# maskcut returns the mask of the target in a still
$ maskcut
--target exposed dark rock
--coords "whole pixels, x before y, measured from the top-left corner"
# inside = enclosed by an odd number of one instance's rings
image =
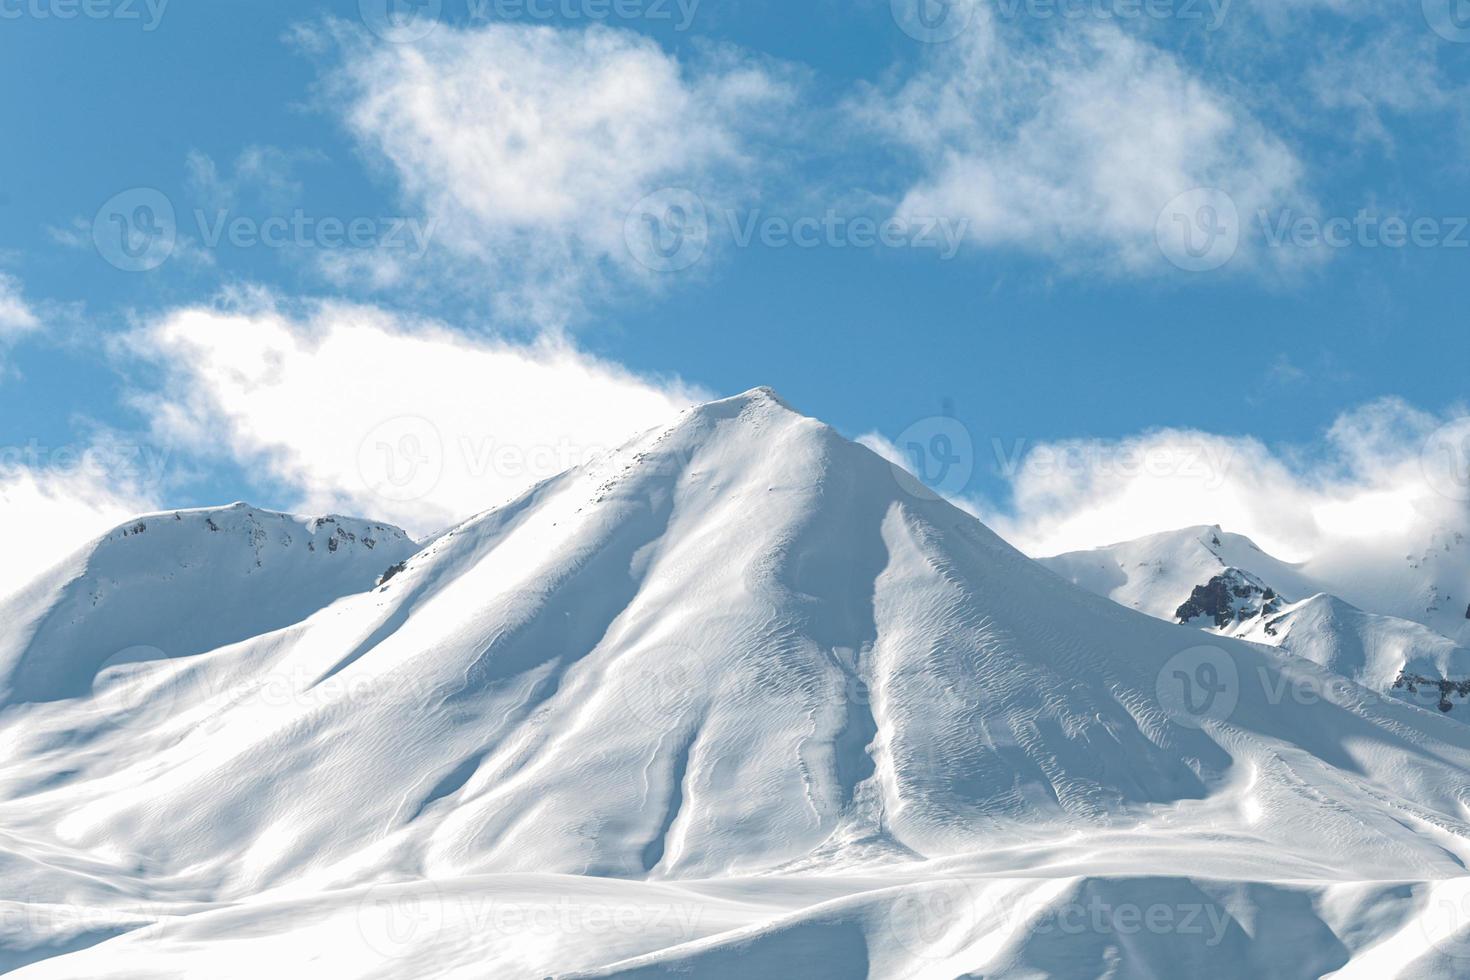
[[[1175,615],[1182,624],[1203,616],[1211,618],[1217,627],[1224,628],[1232,621],[1234,614],[1229,588],[1223,576],[1217,576],[1205,585],[1195,587],[1189,600],[1179,607]]]
[[[1264,586],[1235,569],[1228,569],[1204,585],[1195,587],[1189,600],[1179,607],[1175,615],[1179,622],[1186,624],[1203,617],[1209,619],[1220,630],[1259,615],[1269,615],[1278,612],[1281,606],[1281,599],[1273,589]]]
[[[379,578],[376,584],[380,587],[396,576],[406,570],[407,560],[396,563],[389,567]]]
[[[1453,710],[1454,705],[1450,698],[1454,696],[1463,700],[1470,695],[1470,679],[1458,681],[1440,678],[1434,678],[1402,672],[1393,684],[1393,688],[1406,690],[1411,694],[1417,695],[1421,686],[1432,692],[1438,690],[1439,696],[1437,706],[1440,711],[1447,713]]]

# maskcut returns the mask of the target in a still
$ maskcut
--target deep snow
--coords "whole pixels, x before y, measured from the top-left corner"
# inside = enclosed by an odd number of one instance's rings
[[[813,976],[1461,976],[1469,960],[1470,726],[1381,694],[1290,652],[1162,622],[1065,581],[873,454],[759,390],[702,407],[437,538],[380,587],[377,577],[413,549],[400,531],[354,523],[352,549],[322,552],[337,529],[245,509],[150,517],[145,535],[114,535],[1,604],[0,706],[0,953],[24,977],[260,977]],[[205,520],[249,514],[249,548],[216,548]]]

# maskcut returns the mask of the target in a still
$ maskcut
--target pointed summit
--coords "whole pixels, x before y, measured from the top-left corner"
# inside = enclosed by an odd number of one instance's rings
[[[758,386],[740,394],[739,398],[751,401],[763,401],[770,402],[789,411],[795,411],[788,402],[777,393],[774,388],[767,386]]]
[[[912,491],[886,461],[759,389],[707,405],[438,538],[377,589],[349,596],[284,631],[243,638],[237,633],[305,587],[290,564],[278,576],[193,577],[206,592],[173,595],[180,612],[155,608],[146,622],[179,632],[151,645],[190,652],[189,676],[230,678],[246,664],[270,664],[274,701],[200,705],[179,694],[171,711],[214,713],[242,739],[219,769],[167,749],[155,763],[170,778],[111,800],[92,824],[121,850],[167,854],[168,869],[229,875],[254,840],[286,820],[322,862],[386,861],[388,839],[415,855],[449,855],[465,869],[562,871],[608,876],[697,876],[819,859],[825,863],[956,854],[1041,832],[1142,819],[1227,789],[1236,759],[1264,758],[1320,727],[1306,718],[1287,729],[1261,692],[1233,692],[1227,740],[1201,722],[1173,733],[1160,687],[1166,664],[1195,641],[1190,632],[1131,613],[1061,581],[947,502]],[[1290,816],[1294,783],[1256,785],[1263,812],[1289,815],[1253,829],[1252,847],[1317,863],[1370,853],[1356,809],[1325,833]],[[1454,785],[1435,760],[1400,739],[1361,761],[1361,778],[1394,781],[1402,771],[1422,771],[1425,787]],[[1224,657],[1250,678],[1282,669],[1263,649],[1220,638]],[[22,646],[22,690],[46,690],[36,665],[60,654],[51,646]],[[191,611],[202,606],[242,644],[210,651]],[[161,567],[132,581],[136,595],[170,596]],[[287,866],[257,870],[260,883],[283,883],[293,872]],[[253,581],[276,582],[268,596],[241,590]],[[1361,707],[1369,728],[1390,707]],[[272,545],[286,522],[271,517],[265,538]],[[1434,789],[1419,793],[1421,806],[1441,806]],[[1419,855],[1427,868],[1444,859],[1432,848]],[[390,562],[361,569],[373,582]],[[179,666],[155,666],[155,684]],[[120,605],[95,627],[111,630]],[[320,772],[353,774],[322,783]]]
[[[736,395],[714,400],[695,407],[690,411],[691,415],[722,418],[739,416],[743,413],[781,412],[804,417],[770,387],[759,386]]]

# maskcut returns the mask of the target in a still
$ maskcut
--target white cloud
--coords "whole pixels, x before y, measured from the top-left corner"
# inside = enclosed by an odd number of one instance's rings
[[[1231,196],[1242,220],[1285,203],[1300,204],[1302,167],[1292,150],[1230,97],[1207,84],[1172,55],[1110,24],[1072,25],[1037,42],[1015,28],[997,25],[986,5],[978,5],[970,31],[951,44],[938,45],[929,65],[902,85],[885,91],[870,90],[855,108],[858,118],[913,156],[918,169],[896,210],[914,218],[945,216],[970,219],[972,240],[984,246],[1013,246],[1060,259],[1067,265],[1128,275],[1167,270],[1155,235],[1161,214],[1176,196],[1198,188],[1218,188]],[[1235,261],[1244,264],[1259,256],[1242,251]]]
[[[298,202],[305,188],[293,174],[294,165],[301,160],[320,161],[320,155],[311,151],[288,152],[277,147],[256,145],[247,147],[240,153],[227,173],[222,173],[214,159],[198,150],[191,150],[186,157],[189,189],[210,208],[231,208],[238,205],[242,197],[257,199],[271,207],[281,209]]]
[[[727,51],[684,64],[638,33],[599,27],[576,31],[496,23],[476,29],[439,29],[417,44],[346,45],[343,64],[332,76],[334,96],[345,103],[346,124],[372,157],[386,162],[409,207],[421,211],[434,228],[436,282],[452,276],[460,287],[482,288],[494,295],[504,311],[542,325],[560,325],[598,292],[632,281],[651,284],[655,275],[634,260],[623,237],[629,211],[648,194],[669,187],[747,186],[766,162],[750,143],[757,133],[778,128],[793,91],[777,72]],[[402,279],[374,267],[373,278],[380,283]]]
[[[1419,550],[1434,532],[1470,532],[1470,419],[1439,418],[1396,400],[1383,400],[1342,415],[1317,446],[1297,451],[1274,450],[1256,439],[1181,430],[1162,430],[1118,440],[1072,440],[1026,447],[1012,459],[1004,447],[995,450],[1003,471],[1009,463],[1012,500],[1006,508],[974,503],[968,505],[992,527],[1028,553],[1038,556],[1102,546],[1181,527],[1216,524],[1250,537],[1267,550],[1290,560],[1303,560],[1363,544],[1398,557]]]
[[[39,329],[41,325],[39,317],[22,296],[20,280],[0,272],[0,341]]]
[[[156,509],[157,504],[136,487],[117,479],[115,474],[84,466],[31,468],[27,466],[0,464],[0,540],[5,541],[5,559],[0,564],[0,597],[25,584],[76,549],[133,516]]]
[[[651,381],[581,352],[564,341],[546,339],[526,345],[466,337],[436,323],[405,320],[377,309],[339,304],[318,305],[296,318],[257,298],[256,302],[227,309],[197,307],[174,311],[130,337],[130,346],[157,361],[167,371],[163,390],[135,396],[135,404],[153,420],[155,439],[190,453],[225,456],[255,468],[298,492],[293,507],[311,512],[344,511],[389,520],[421,535],[506,501],[522,490],[675,415],[700,396],[677,382]]]
[[[1354,43],[1323,47],[1305,75],[1306,88],[1323,108],[1348,113],[1355,121],[1352,133],[1358,142],[1375,142],[1392,152],[1395,143],[1394,124],[1399,117],[1450,110],[1463,116],[1464,93],[1445,76],[1436,61],[1443,43],[1428,31],[1412,32],[1397,28],[1372,33],[1365,39]]]

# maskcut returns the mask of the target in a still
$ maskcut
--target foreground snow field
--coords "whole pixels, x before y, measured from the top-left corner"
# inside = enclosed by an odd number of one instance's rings
[[[367,522],[312,522],[245,508],[149,516],[118,530],[0,604],[0,965],[23,977],[831,977],[1458,977],[1470,972],[1470,725],[1371,688],[1359,665],[1309,658],[1136,612],[1033,561],[881,459],[759,390],[705,406],[416,549],[400,531]]]

